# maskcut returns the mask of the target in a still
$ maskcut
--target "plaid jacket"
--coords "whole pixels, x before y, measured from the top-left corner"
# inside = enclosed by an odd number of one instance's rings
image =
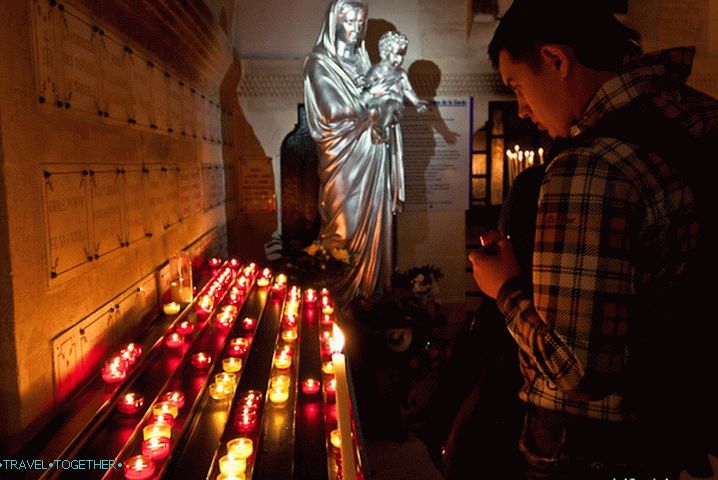
[[[632,324],[630,305],[640,300],[639,292],[675,283],[685,266],[684,260],[696,247],[698,227],[691,191],[664,159],[640,146],[607,137],[591,136],[591,131],[605,115],[620,113],[623,108],[638,106],[669,119],[691,136],[698,137],[718,129],[718,101],[684,85],[692,66],[694,48],[678,48],[634,58],[596,92],[578,123],[572,127],[571,136],[588,135],[589,141],[561,152],[549,165],[540,192],[533,262],[533,299],[517,280],[507,282],[498,294],[498,304],[505,316],[508,329],[519,345],[520,365],[525,383],[519,395],[522,400],[547,409],[593,418],[619,422],[632,413],[624,402],[622,378],[626,371],[630,349],[628,334]],[[635,260],[648,257],[647,263]]]

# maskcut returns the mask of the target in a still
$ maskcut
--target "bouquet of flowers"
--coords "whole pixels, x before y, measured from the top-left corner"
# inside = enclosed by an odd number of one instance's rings
[[[304,248],[296,248],[283,252],[283,259],[286,263],[283,267],[288,273],[302,280],[322,285],[327,285],[329,281],[343,276],[348,270],[351,265],[351,255],[346,249],[336,248],[328,249],[320,241],[316,241]]]

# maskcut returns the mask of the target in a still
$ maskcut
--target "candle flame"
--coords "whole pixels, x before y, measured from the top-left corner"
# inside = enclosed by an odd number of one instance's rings
[[[334,353],[341,353],[344,347],[345,339],[344,335],[340,328],[335,324],[333,327],[334,349]]]

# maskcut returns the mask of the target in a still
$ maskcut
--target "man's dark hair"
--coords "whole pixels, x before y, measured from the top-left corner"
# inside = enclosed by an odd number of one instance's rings
[[[488,47],[489,56],[494,67],[498,67],[500,51],[506,50],[513,60],[526,62],[533,68],[538,68],[540,46],[547,44],[558,44],[572,47],[578,61],[585,66],[598,70],[613,70],[621,65],[626,55],[634,55],[640,53],[638,42],[640,36],[637,32],[618,21],[610,9],[606,0],[515,0],[500,22]]]

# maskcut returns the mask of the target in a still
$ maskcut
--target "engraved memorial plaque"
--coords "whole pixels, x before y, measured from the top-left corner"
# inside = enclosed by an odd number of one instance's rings
[[[104,35],[99,42],[99,50],[102,72],[102,98],[100,105],[102,116],[112,118],[124,122],[134,113],[130,107],[132,103],[132,91],[131,84],[132,76],[131,63],[128,59],[131,55],[127,49],[111,37]]]
[[[180,166],[180,169],[178,173],[178,184],[179,191],[178,195],[179,201],[179,216],[181,220],[189,217],[192,215],[192,201],[194,178],[196,175],[196,169],[193,165],[185,164]]]
[[[182,99],[183,91],[186,87],[182,86],[175,78],[170,77],[170,78],[167,84],[167,130],[174,133],[181,133],[182,125]]]
[[[165,188],[166,176],[159,165],[147,165],[144,177],[144,182],[146,195],[148,219],[148,226],[153,235],[160,235],[164,232],[166,224],[165,199]]]
[[[146,220],[144,185],[144,174],[141,167],[133,167],[125,170],[122,176],[123,196],[124,241],[128,244],[133,243],[144,238],[149,229]]]
[[[53,278],[88,262],[90,258],[91,251],[89,241],[88,215],[86,190],[89,174],[77,171],[67,173],[47,172],[45,180],[45,207],[47,214],[48,250],[48,270]]]
[[[271,159],[267,157],[259,157],[255,158],[244,158],[240,161],[241,171],[241,183],[239,189],[241,210],[244,212],[269,212],[275,210],[274,195],[274,180]]]
[[[96,171],[91,177],[90,185],[91,199],[91,208],[93,239],[92,251],[94,255],[102,256],[123,246],[124,238],[122,224],[122,175],[114,169],[102,171]]]
[[[155,67],[153,63],[143,59],[137,55],[133,55],[134,59],[132,73],[132,82],[135,111],[134,123],[143,126],[148,127],[155,122],[155,114],[153,111],[153,97],[152,80]]]
[[[100,109],[100,66],[97,43],[98,35],[87,21],[74,13],[65,10],[60,14],[59,29],[59,38],[61,42],[61,57],[62,89],[61,98],[66,107],[89,113],[96,114]]]
[[[164,206],[163,217],[164,223],[167,228],[179,222],[179,204],[178,193],[179,173],[176,165],[171,165],[166,167],[163,167],[162,174],[164,178],[163,184]]]
[[[199,96],[194,94],[190,88],[185,87],[183,90],[182,103],[182,131],[184,131],[186,135],[192,137],[197,135],[195,117],[197,113],[195,102],[195,97],[199,98]]]
[[[58,13],[56,9],[50,7],[49,2],[42,0],[33,0],[33,11],[35,58],[38,98],[41,103],[56,104],[60,93],[58,82],[59,75],[58,58],[57,52],[55,47],[56,43],[55,29],[58,22]]]
[[[168,125],[168,118],[167,94],[169,89],[170,77],[166,75],[160,68],[154,68],[151,75],[152,81],[152,92],[154,121],[151,125],[151,128],[166,132]]]
[[[190,211],[192,215],[196,214],[202,211],[202,200],[203,196],[202,189],[202,171],[199,165],[193,165],[191,168],[192,174],[191,178],[190,201]]]

